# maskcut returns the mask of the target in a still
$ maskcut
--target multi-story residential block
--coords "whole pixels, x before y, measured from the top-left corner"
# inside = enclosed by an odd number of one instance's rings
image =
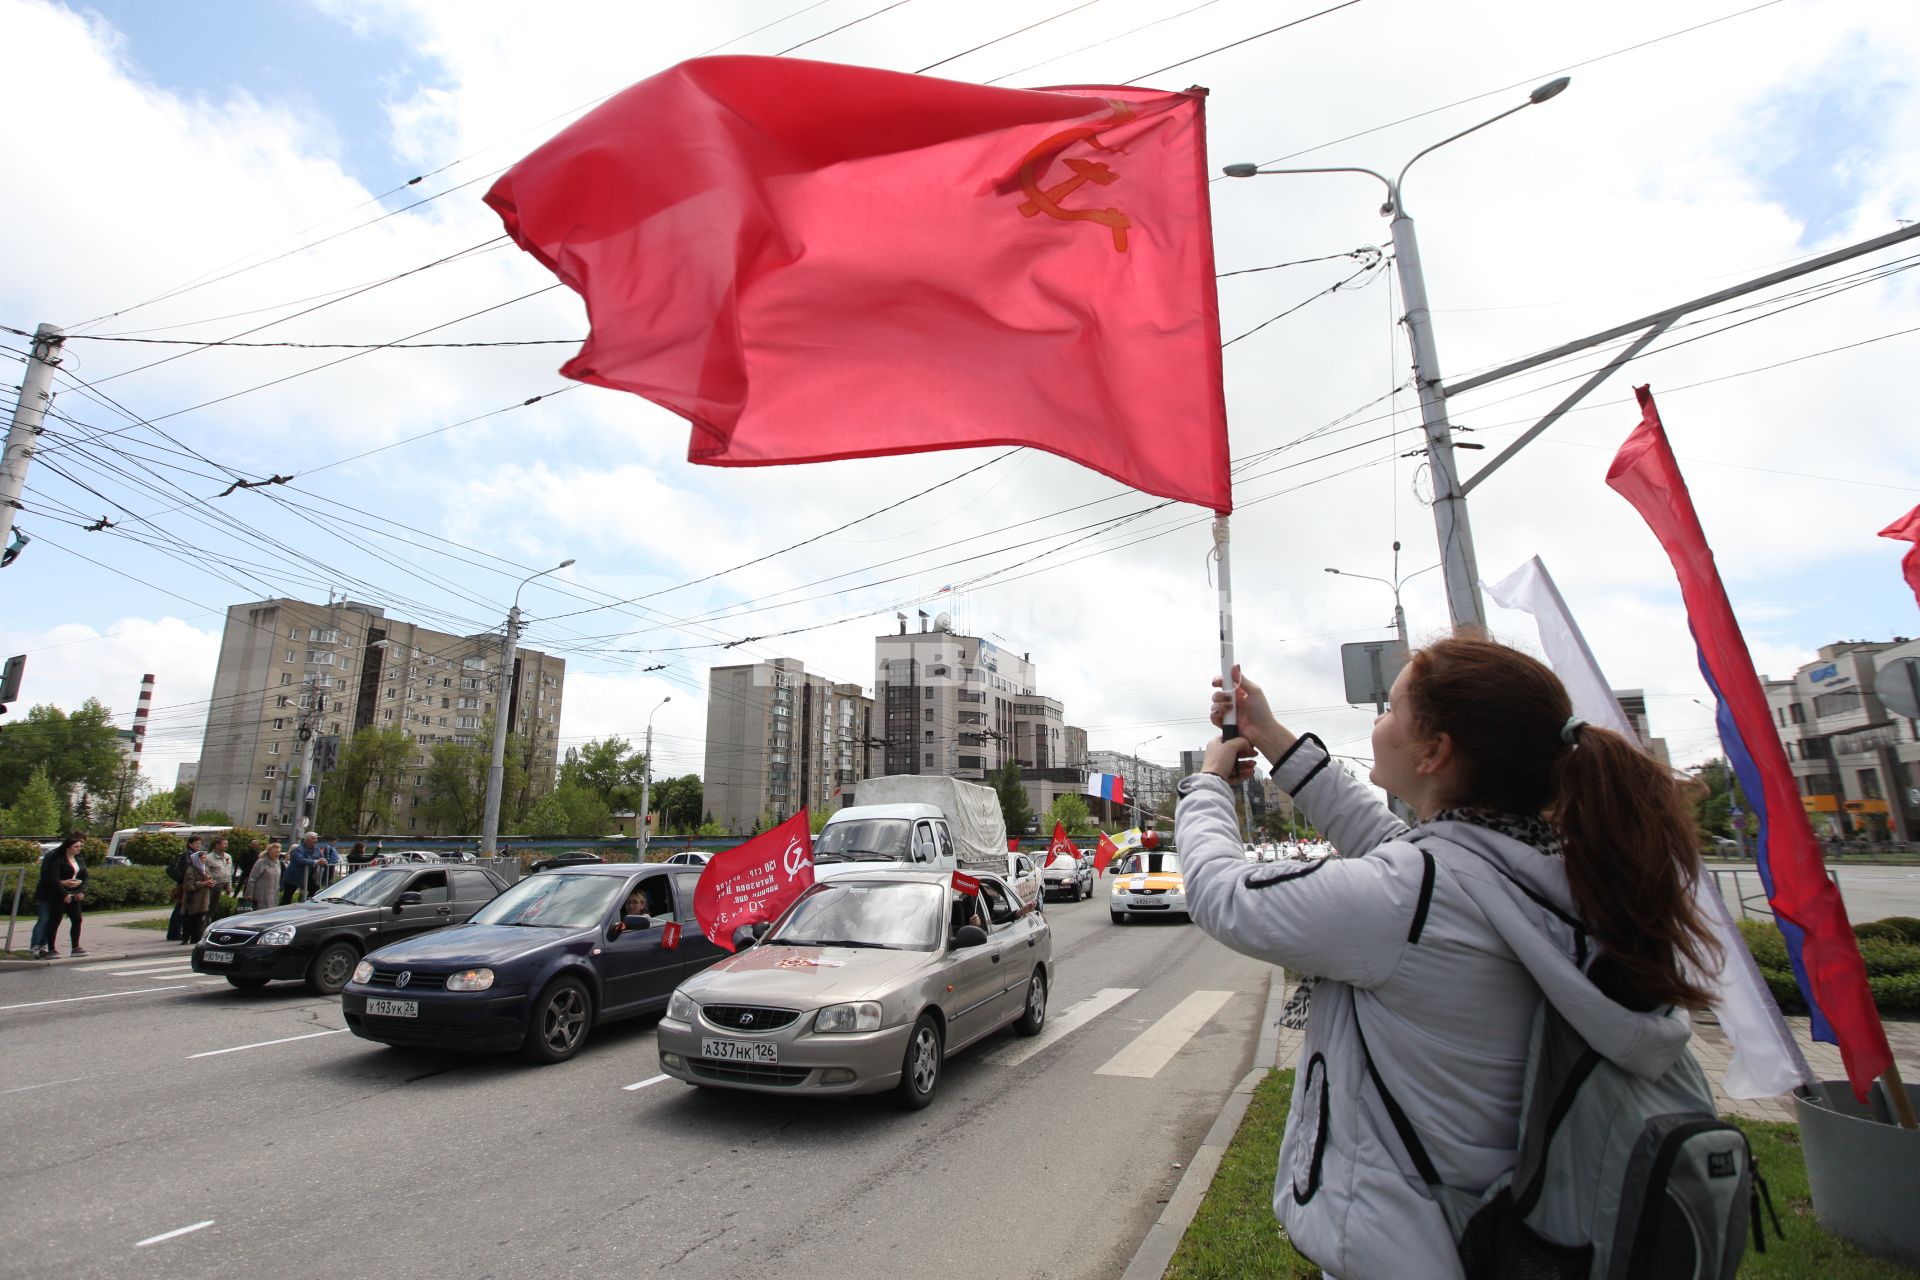
[[[755,663],[710,669],[703,803],[713,819],[739,834],[747,834],[764,815],[781,821],[803,808],[815,812],[839,807],[861,779],[871,775],[870,760],[876,758],[872,701],[860,686],[807,673],[799,660],[781,658]]]
[[[1645,692],[1640,689],[1611,690],[1612,695],[1632,728],[1642,747],[1662,763],[1671,766],[1671,758],[1666,740],[1652,736]]]
[[[1125,780],[1125,792],[1129,803],[1147,811],[1157,813],[1172,794],[1180,776],[1173,767],[1158,765],[1139,757],[1109,750],[1097,750],[1089,753],[1087,767],[1090,772],[1120,775]]]
[[[194,809],[216,809],[282,838],[291,833],[302,799],[295,794],[301,756],[300,720],[308,712],[320,736],[346,738],[365,727],[396,728],[413,738],[419,750],[394,797],[394,832],[427,831],[425,771],[433,747],[444,741],[482,742],[503,690],[507,693],[509,728],[527,744],[529,773],[544,780],[554,776],[566,662],[521,646],[504,687],[500,673],[501,638],[491,634],[457,636],[385,616],[384,609],[352,602],[322,605],[282,598],[233,605],[228,611],[194,793]],[[316,765],[315,780],[324,787],[325,777]]]
[[[1816,661],[1801,666],[1791,679],[1763,680],[1776,729],[1787,752],[1803,804],[1819,835],[1890,835],[1899,840],[1920,840],[1920,722],[1892,713],[1874,692],[1881,669],[1920,655],[1920,642],[1898,637],[1888,642],[1844,641],[1820,647]]]

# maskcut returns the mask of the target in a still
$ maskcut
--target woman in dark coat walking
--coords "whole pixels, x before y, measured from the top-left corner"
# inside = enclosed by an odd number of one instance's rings
[[[65,837],[56,848],[43,856],[36,891],[36,904],[39,916],[33,936],[34,958],[52,958],[58,954],[55,946],[60,919],[64,916],[69,922],[70,955],[87,955],[80,945],[83,900],[89,872],[79,856],[84,837],[76,831]]]

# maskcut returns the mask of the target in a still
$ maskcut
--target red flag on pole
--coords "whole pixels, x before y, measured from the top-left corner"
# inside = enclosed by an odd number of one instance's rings
[[[1916,545],[1902,558],[1902,568],[1906,582],[1915,594],[1916,602],[1920,604],[1920,504],[1914,509],[1879,532],[1880,537],[1911,542]]]
[[[1077,857],[1078,849],[1069,838],[1062,823],[1057,822],[1049,845],[1045,866],[1051,866],[1058,857]]]
[[[695,892],[695,915],[708,939],[729,951],[735,950],[732,935],[741,925],[776,919],[814,880],[814,866],[807,810],[802,810],[785,822],[735,848],[715,855],[703,868]]]
[[[1873,1079],[1892,1065],[1892,1054],[1868,986],[1865,967],[1838,889],[1830,880],[1755,669],[1648,387],[1635,388],[1644,418],[1616,455],[1606,481],[1635,507],[1663,545],[1677,574],[1703,673],[1719,701],[1717,719],[1723,747],[1758,820],[1757,862],[1801,989],[1810,1006],[1813,1036],[1838,1044],[1855,1096],[1864,1102]]]
[[[1040,447],[1150,493],[1226,511],[1232,506],[1203,127],[1203,94],[1107,86],[1018,91],[790,58],[722,57],[687,61],[627,89],[558,134],[501,176],[486,197],[511,236],[586,300],[592,332],[563,374],[649,398],[693,423],[689,460],[710,465],[768,465],[1004,444]]]
[[[1103,876],[1106,869],[1118,853],[1118,848],[1105,832],[1101,832],[1098,837],[1094,859],[1094,865],[1097,876]]]

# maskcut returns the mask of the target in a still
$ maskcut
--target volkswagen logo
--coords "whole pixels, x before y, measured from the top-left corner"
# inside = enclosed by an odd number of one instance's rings
[[[743,1012],[739,1017],[738,1022],[741,1027],[751,1027],[754,1022],[754,1015],[750,1012]]]
[[[403,988],[409,985],[412,978],[411,970],[403,970],[398,974],[395,984],[397,988]]]

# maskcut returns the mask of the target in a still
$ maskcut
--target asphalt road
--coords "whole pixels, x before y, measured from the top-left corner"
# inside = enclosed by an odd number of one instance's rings
[[[1857,924],[1895,916],[1920,917],[1920,866],[1880,865],[1861,863],[1829,863],[1829,868],[1837,878],[1850,921]],[[1714,875],[1735,918],[1740,917],[1740,898],[1747,898],[1749,915],[1764,917],[1770,913],[1764,895],[1764,888],[1753,863],[1710,862],[1705,865]]]
[[[940,1094],[925,1112],[902,1113],[885,1098],[817,1101],[708,1092],[659,1076],[653,1018],[602,1028],[574,1061],[555,1067],[382,1048],[344,1032],[338,1004],[284,984],[248,993],[190,974],[176,956],[0,974],[0,1119],[11,1139],[0,1172],[0,1277],[204,1277],[209,1275],[475,1277],[654,1275],[689,1277],[1113,1277],[1123,1269],[1227,1095],[1250,1065],[1272,968],[1233,954],[1182,922],[1112,925],[1101,893],[1087,903],[1050,905],[1058,970],[1047,1033],[1033,1041],[1005,1031],[950,1061]]]

